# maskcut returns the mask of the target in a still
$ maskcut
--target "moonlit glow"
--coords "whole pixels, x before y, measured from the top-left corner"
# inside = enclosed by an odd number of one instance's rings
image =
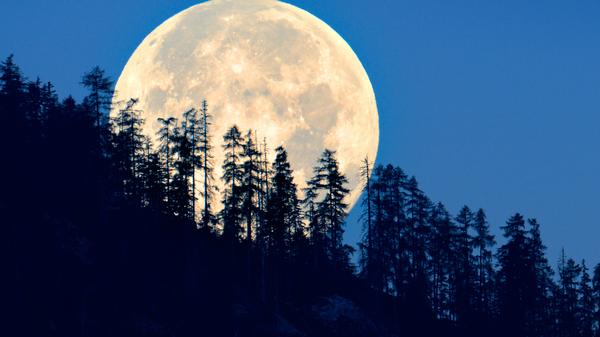
[[[117,102],[139,97],[138,107],[146,120],[145,131],[154,141],[156,131],[160,128],[157,118],[181,117],[182,113],[193,107],[200,108],[202,100],[206,99],[213,118],[212,130],[215,162],[215,177],[217,184],[221,184],[223,155],[221,150],[222,138],[228,128],[236,123],[244,134],[249,128],[257,132],[259,140],[266,138],[270,151],[269,160],[273,161],[275,154],[274,148],[282,144],[288,152],[296,183],[302,188],[312,176],[312,169],[325,148],[336,150],[341,169],[347,176],[351,193],[348,201],[353,207],[359,196],[357,177],[361,160],[367,155],[371,161],[375,161],[379,137],[378,115],[372,86],[362,65],[348,44],[326,24],[307,12],[288,4],[271,0],[212,0],[192,7],[168,19],[145,38],[128,61],[116,85]],[[217,195],[214,205],[220,207],[221,196]]]

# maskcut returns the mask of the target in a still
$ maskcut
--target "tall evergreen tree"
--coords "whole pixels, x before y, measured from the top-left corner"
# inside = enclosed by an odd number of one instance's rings
[[[475,259],[475,263],[476,277],[474,281],[475,289],[475,310],[489,318],[490,318],[493,298],[494,270],[492,259],[493,255],[491,249],[496,243],[494,236],[490,234],[489,228],[489,224],[484,210],[480,208],[474,215],[473,227],[476,233],[472,240],[473,247],[477,250],[477,255]]]
[[[474,226],[474,215],[468,206],[464,205],[461,209],[455,219],[458,231],[455,242],[457,257],[455,267],[456,277],[455,279],[457,320],[463,325],[471,323],[473,294],[472,293],[473,282],[472,278],[473,274],[472,251],[473,245],[473,240],[468,231]]]
[[[502,328],[503,332],[511,336],[526,336],[527,330],[527,319],[534,308],[533,302],[530,295],[535,284],[533,280],[535,279],[526,240],[525,222],[521,214],[517,213],[510,217],[505,226],[501,227],[504,232],[504,237],[507,238],[507,243],[500,247],[497,253],[499,266],[498,275],[498,289],[499,323]]]
[[[595,325],[594,319],[595,307],[591,279],[584,259],[581,264],[581,278],[579,284],[579,289],[578,322],[578,327],[577,335],[583,337],[593,337]]]
[[[302,230],[301,225],[300,202],[297,195],[297,187],[293,180],[293,172],[287,159],[287,151],[281,146],[276,149],[277,154],[273,166],[273,176],[271,182],[271,191],[269,194],[264,232],[266,251],[268,255],[280,259],[289,255],[291,250],[292,240],[294,233]]]
[[[243,202],[241,189],[244,173],[241,158],[243,149],[244,139],[238,129],[237,125],[233,125],[223,137],[224,143],[223,148],[225,152],[225,157],[223,167],[224,172],[222,178],[226,185],[223,195],[223,208],[220,215],[223,222],[223,236],[230,240],[235,240],[240,239],[242,215],[242,202]]]
[[[531,295],[536,306],[528,318],[529,335],[546,336],[551,334],[553,322],[551,314],[551,296],[554,285],[552,280],[553,272],[545,256],[546,247],[542,242],[540,230],[540,225],[536,219],[527,219],[530,228],[529,233],[528,244],[530,251],[531,264],[535,279],[535,288],[532,290]]]
[[[90,71],[85,73],[82,78],[81,84],[90,91],[90,94],[84,98],[84,105],[90,108],[96,120],[97,136],[99,138],[106,133],[107,120],[112,106],[112,100],[114,95],[114,91],[113,87],[114,83],[111,78],[105,76],[105,71],[98,66],[96,66]]]
[[[173,129],[172,140],[173,145],[172,149],[173,163],[175,170],[171,186],[170,201],[174,213],[181,219],[189,220],[195,222],[195,169],[200,163],[200,159],[196,152],[197,150],[197,121],[195,117],[196,110],[193,108],[183,113],[183,120],[179,126]]]
[[[199,121],[200,129],[200,136],[198,146],[198,150],[201,154],[202,162],[203,194],[204,202],[202,213],[202,222],[203,226],[208,226],[216,222],[212,209],[213,209],[212,204],[217,189],[215,183],[213,174],[214,170],[213,156],[212,153],[213,148],[212,143],[212,136],[209,129],[211,125],[212,116],[208,111],[208,104],[204,99],[200,113],[200,117]]]
[[[166,169],[162,164],[159,152],[153,151],[151,142],[149,138],[145,138],[142,166],[140,169],[141,193],[141,198],[143,207],[149,209],[157,218],[159,214],[165,214],[167,207],[165,203],[166,199]]]
[[[372,209],[373,197],[371,193],[372,187],[371,177],[373,164],[369,160],[367,156],[363,160],[359,175],[361,186],[362,198],[361,205],[363,208],[363,212],[360,219],[363,223],[363,228],[362,228],[364,235],[362,242],[359,243],[361,256],[361,272],[371,286],[374,286],[375,263],[374,254],[374,239],[373,226],[374,216]]]
[[[559,292],[558,325],[561,336],[578,336],[579,330],[578,318],[579,314],[579,280],[582,270],[581,266],[576,263],[571,257],[567,259],[563,248],[559,262],[558,272],[559,282]]]
[[[592,290],[594,305],[594,320],[593,318],[594,323],[595,337],[600,336],[600,263],[595,266],[593,271],[592,286]]]
[[[453,280],[454,276],[453,269],[456,259],[456,250],[453,248],[454,244],[454,238],[457,236],[458,230],[450,214],[441,202],[433,208],[430,221],[432,225],[432,236],[430,245],[432,266],[431,264],[432,293],[431,298],[433,311],[436,317],[444,319],[452,319],[455,315],[455,307],[453,289]]]
[[[244,158],[241,190],[243,197],[242,205],[244,218],[246,223],[246,242],[250,250],[254,238],[253,227],[257,227],[258,214],[260,210],[258,202],[260,197],[264,193],[261,189],[261,166],[260,162],[261,154],[258,150],[252,130],[249,130],[244,138],[245,142],[242,146],[243,149],[242,156]]]
[[[171,117],[167,119],[161,118],[156,119],[163,125],[156,134],[159,136],[158,140],[160,145],[158,150],[165,167],[165,172],[166,200],[168,204],[170,202],[170,198],[172,183],[171,178],[172,180],[173,161],[174,163],[173,153],[175,130],[178,119]]]
[[[116,167],[114,169],[118,176],[121,184],[118,188],[125,197],[138,198],[138,193],[141,188],[139,184],[139,175],[144,157],[144,149],[145,137],[141,133],[141,131],[145,120],[140,117],[141,111],[135,109],[138,99],[130,99],[126,104],[125,109],[120,109],[114,120],[115,133],[113,143],[114,148],[112,161]],[[139,199],[134,202],[141,202]]]
[[[327,234],[328,245],[328,249],[332,264],[332,269],[334,276],[341,262],[346,261],[347,256],[343,256],[344,252],[342,242],[344,219],[347,214],[348,205],[344,199],[349,194],[349,190],[345,186],[348,182],[347,178],[339,169],[339,165],[335,156],[335,151],[326,149],[318,161],[319,166],[313,168],[314,178],[307,182],[308,186],[317,194],[322,194],[322,199],[318,204],[318,212],[320,220],[323,224],[322,227]]]

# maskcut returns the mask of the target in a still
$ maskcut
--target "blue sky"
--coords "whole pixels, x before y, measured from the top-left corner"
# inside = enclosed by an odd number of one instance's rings
[[[561,248],[578,262],[585,257],[590,267],[600,261],[597,248],[600,235],[600,2],[596,1],[364,1],[344,0],[318,1],[298,0],[288,2],[309,12],[326,22],[350,44],[365,67],[373,85],[380,115],[380,144],[377,163],[398,165],[419,181],[421,189],[435,202],[442,201],[453,215],[465,204],[474,209],[483,208],[500,244],[504,243],[499,228],[515,211],[540,222],[544,242],[548,247],[547,257],[554,269]],[[116,80],[128,59],[142,39],[166,19],[197,3],[192,1],[95,1],[79,0],[45,1],[21,0],[4,3],[0,16],[0,58],[4,59],[14,52],[16,62],[30,79],[40,78],[54,84],[61,99],[71,93],[79,102],[86,93],[79,83],[83,73],[98,65]],[[346,240],[353,245],[361,237],[355,209],[348,220]]]

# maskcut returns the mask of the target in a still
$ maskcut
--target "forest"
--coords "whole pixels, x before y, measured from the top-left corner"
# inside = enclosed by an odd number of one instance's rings
[[[316,160],[313,175],[300,192],[284,147],[274,148],[275,161],[267,161],[268,141],[257,141],[256,131],[231,126],[225,135],[211,135],[210,101],[181,112],[180,118],[158,119],[162,126],[155,145],[142,132],[145,121],[134,97],[113,106],[113,81],[97,66],[82,75],[80,84],[89,91],[81,103],[70,96],[60,100],[51,82],[27,79],[10,55],[0,65],[0,156],[3,160],[0,200],[1,229],[0,334],[4,336],[189,336],[585,336],[600,336],[600,263],[590,270],[585,261],[575,261],[562,252],[554,269],[545,254],[540,222],[515,212],[501,228],[506,243],[498,245],[483,210],[464,206],[455,216],[449,213],[442,202],[433,203],[419,187],[417,180],[395,165],[375,165],[365,157],[361,173],[363,193],[361,201],[363,237],[357,248],[343,243],[345,219],[349,209],[347,179],[339,167],[335,151],[327,150]],[[223,150],[225,162],[214,163],[213,154]],[[221,178],[213,175],[217,164],[224,169]],[[217,191],[216,179],[224,181],[224,191]]]

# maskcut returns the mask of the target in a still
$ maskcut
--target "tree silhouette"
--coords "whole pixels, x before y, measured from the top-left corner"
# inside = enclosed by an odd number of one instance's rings
[[[145,121],[140,117],[141,111],[135,109],[135,105],[138,103],[138,99],[130,99],[126,104],[125,109],[120,109],[114,120],[114,126],[115,128],[113,140],[114,146],[112,162],[116,166],[114,169],[120,178],[121,185],[119,188],[122,192],[124,197],[133,197],[138,204],[142,203],[138,192],[141,190],[140,179],[140,171],[142,167],[144,158],[144,144],[146,141],[145,137],[141,133],[142,128]]]
[[[490,234],[489,224],[484,210],[480,208],[475,214],[473,220],[473,227],[476,233],[472,240],[472,245],[477,251],[475,271],[476,269],[475,288],[475,298],[474,302],[475,308],[484,318],[491,318],[491,314],[493,295],[494,271],[493,263],[492,259],[493,253],[491,249],[496,243],[494,236]]]
[[[60,101],[51,83],[26,79],[10,55],[0,66],[0,158],[4,158],[0,194],[1,252],[0,303],[4,311],[0,335],[183,335],[201,332],[208,335],[423,336],[598,336],[600,319],[600,265],[596,265],[591,276],[584,259],[580,264],[561,253],[556,275],[549,265],[538,222],[516,213],[501,228],[507,241],[493,253],[494,239],[483,208],[474,213],[465,205],[454,219],[441,201],[434,204],[411,176],[392,164],[374,166],[365,158],[362,171],[364,235],[361,242],[360,272],[356,273],[349,257],[352,250],[343,240],[348,190],[334,151],[326,150],[318,160],[301,206],[286,149],[278,147],[274,163],[268,163],[266,140],[259,145],[255,130],[243,137],[235,125],[224,135],[224,147],[212,147],[207,105],[184,112],[179,118],[162,118],[157,147],[141,132],[143,121],[135,99],[124,102],[113,118],[108,120],[110,79],[97,67],[83,77],[90,92],[81,105],[70,96]],[[212,214],[213,182],[212,150],[225,151],[223,210],[216,219]],[[194,204],[198,192],[205,197],[204,206]],[[194,211],[203,208],[197,220]]]
[[[297,187],[293,180],[293,172],[287,159],[287,151],[281,146],[275,150],[277,153],[273,166],[273,176],[271,182],[271,189],[267,204],[267,212],[265,220],[264,237],[267,255],[275,258],[281,261],[285,258],[289,258],[293,242],[294,233],[298,231],[302,231],[301,224],[300,203],[297,194]]]
[[[224,172],[222,178],[226,185],[228,185],[223,193],[223,209],[220,216],[223,222],[223,236],[232,241],[239,239],[241,231],[242,209],[242,193],[241,188],[244,171],[241,162],[244,140],[236,125],[233,125],[223,137],[224,143],[223,148],[225,152],[225,157],[223,167]]]
[[[173,165],[173,152],[175,129],[178,119],[171,117],[167,119],[161,118],[156,119],[163,125],[157,132],[159,144],[158,152],[165,165],[165,173],[166,199],[168,204],[171,196],[172,175],[171,173]]]
[[[202,212],[202,224],[206,227],[217,222],[212,212],[212,202],[217,189],[214,182],[213,171],[213,157],[212,153],[213,149],[212,142],[212,136],[209,129],[211,122],[212,116],[208,111],[208,104],[204,99],[200,112],[201,114],[199,122],[200,128],[200,137],[198,145],[198,149],[201,154],[202,162],[203,189],[204,205]]]
[[[531,291],[532,269],[529,258],[528,248],[526,244],[526,232],[524,226],[525,222],[522,215],[518,213],[510,217],[505,226],[501,227],[508,242],[498,249],[498,259],[500,267],[498,272],[499,294],[499,304],[500,323],[505,333],[509,333],[512,336],[526,336],[526,318],[532,308],[528,297]]]
[[[97,135],[99,139],[105,132],[106,120],[112,104],[112,99],[115,93],[113,89],[114,82],[110,78],[105,76],[105,71],[98,66],[96,66],[90,71],[84,74],[80,83],[86,88],[90,90],[90,94],[84,98],[84,105],[89,106],[92,110],[96,120]]]
[[[335,275],[339,264],[347,259],[342,248],[342,240],[344,220],[348,206],[344,199],[349,194],[349,190],[344,186],[349,182],[344,174],[339,171],[339,167],[334,151],[326,149],[318,160],[319,165],[313,169],[314,177],[307,184],[312,191],[316,194],[323,194],[323,198],[318,204],[318,214],[323,224],[318,227],[326,233],[333,274]],[[318,232],[317,227],[311,231]]]

